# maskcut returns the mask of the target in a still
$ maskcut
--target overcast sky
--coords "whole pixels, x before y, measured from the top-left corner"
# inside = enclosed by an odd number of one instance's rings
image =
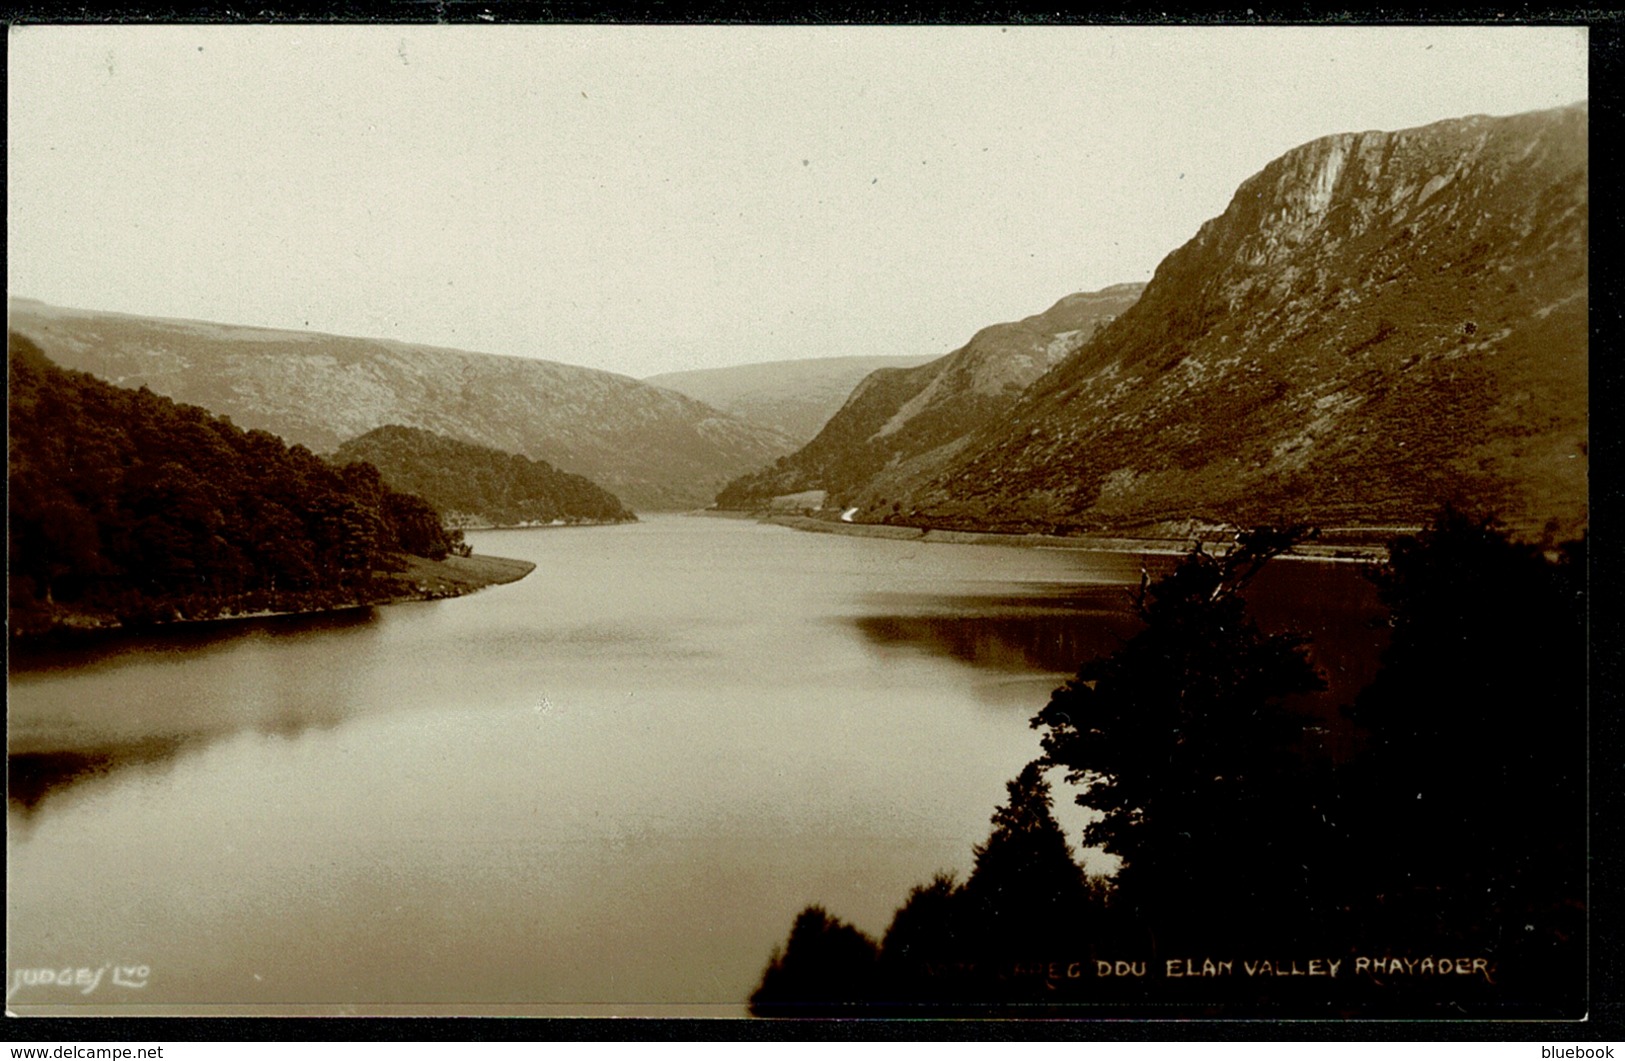
[[[1225,207],[1238,184],[1287,149],[1327,133],[1407,127],[1471,113],[1508,114],[1586,98],[1587,34],[1579,28],[1298,29],[527,27],[122,27],[26,27],[9,34],[8,290],[62,305],[381,337],[557,360],[640,376],[672,370],[814,356],[948,353],[983,325],[1039,312],[1067,293],[1150,277],[1159,260]]]

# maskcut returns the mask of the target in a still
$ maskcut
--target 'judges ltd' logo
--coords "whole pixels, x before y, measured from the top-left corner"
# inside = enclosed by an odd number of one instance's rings
[[[148,965],[124,965],[105,963],[99,967],[83,966],[20,968],[13,971],[8,987],[6,998],[8,1002],[23,988],[46,988],[58,991],[71,990],[83,995],[90,995],[101,987],[104,981],[117,988],[140,989],[147,986],[151,971]]]

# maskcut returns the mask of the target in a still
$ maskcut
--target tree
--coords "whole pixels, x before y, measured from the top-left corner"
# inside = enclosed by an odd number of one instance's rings
[[[873,993],[878,950],[873,940],[852,926],[830,916],[820,905],[808,906],[796,919],[784,950],[775,950],[760,984],[749,1000],[754,1015],[807,1016],[852,1013],[852,1007],[869,1001]]]
[[[881,971],[887,994],[892,999],[907,1001],[939,1001],[957,995],[975,964],[963,922],[964,892],[951,873],[939,873],[927,884],[915,886],[893,917],[881,943]]]
[[[1115,885],[1118,905],[1149,931],[1179,947],[1223,938],[1235,929],[1257,942],[1262,925],[1286,927],[1313,902],[1314,890],[1300,855],[1305,844],[1317,844],[1315,796],[1302,790],[1292,748],[1303,727],[1283,706],[1290,697],[1324,688],[1296,636],[1263,633],[1246,613],[1242,590],[1263,565],[1303,537],[1302,528],[1246,532],[1220,557],[1195,546],[1168,576],[1140,588],[1135,605],[1146,626],[1115,654],[1085,664],[1032,721],[1043,733],[1044,761],[1066,768],[1068,781],[1083,786],[1077,802],[1099,814],[1084,837],[1124,860]]]
[[[1389,560],[1372,574],[1390,614],[1391,639],[1376,678],[1358,697],[1350,713],[1367,734],[1367,750],[1346,773],[1343,799],[1358,844],[1349,900],[1373,931],[1487,952],[1532,991],[1579,994],[1585,887],[1586,668],[1585,541],[1550,549],[1516,541],[1491,518],[1447,509],[1418,534],[1392,541]]]
[[[31,635],[69,626],[161,621],[208,616],[244,607],[319,608],[347,598],[389,592],[390,584],[374,581],[376,571],[403,568],[402,551],[439,559],[458,546],[426,502],[390,490],[370,464],[332,469],[305,449],[260,431],[245,432],[197,407],[181,405],[144,389],[132,391],[54,365],[28,339],[12,334],[9,344],[9,595],[13,634]]]
[[[1008,801],[992,814],[993,829],[986,841],[973,847],[974,867],[964,886],[958,885],[951,874],[939,873],[929,884],[916,886],[896,913],[881,943],[879,1000],[892,1003],[984,1006],[1050,1000],[1044,978],[1014,976],[1018,968],[1084,961],[1100,924],[1101,890],[1089,884],[1052,812],[1051,792],[1041,763],[1033,762],[1007,784]]]
[[[1061,828],[1053,816],[1051,792],[1040,761],[1034,761],[1007,784],[1008,802],[996,810],[992,818],[993,830],[986,842],[974,847],[975,866],[963,889],[964,914],[977,948],[984,956],[1008,955],[1033,956],[1033,950],[1053,951],[1055,958],[1087,943],[1092,893]]]
[[[396,544],[400,551],[437,560],[443,559],[462,544],[462,531],[447,532],[438,512],[419,496],[387,490],[384,497],[384,509],[386,517],[395,530]]]

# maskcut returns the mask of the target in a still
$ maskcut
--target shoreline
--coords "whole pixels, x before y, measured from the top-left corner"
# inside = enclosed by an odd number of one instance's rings
[[[628,525],[642,521],[635,517],[627,520],[580,521],[566,522],[501,524],[468,524],[460,523],[447,525],[458,531],[472,532],[518,530],[563,530],[577,528],[597,528]]]
[[[489,587],[519,581],[534,571],[537,565],[530,561],[479,554],[464,557],[453,555],[439,561],[409,556],[407,570],[391,574],[394,581],[412,584],[411,590],[375,603],[380,604],[445,599],[467,595]]]
[[[69,616],[44,630],[19,633],[13,627],[7,640],[12,649],[54,648],[88,644],[101,639],[169,631],[199,631],[226,624],[287,617],[333,615],[392,604],[450,599],[467,595],[489,587],[520,581],[537,567],[530,561],[476,554],[467,557],[451,556],[439,561],[413,556],[404,557],[407,567],[378,580],[381,592],[304,608],[267,608],[194,617],[132,623],[89,615]]]
[[[846,523],[806,516],[701,510],[697,514],[718,518],[742,518],[802,531],[930,543],[979,545],[1012,548],[1032,548],[1128,554],[1183,556],[1198,540],[1205,545],[1228,545],[1229,537],[1193,537],[1175,538],[1125,537],[1098,535],[1061,536],[1027,533],[953,530],[883,524]],[[1387,546],[1355,543],[1332,545],[1309,542],[1294,547],[1279,558],[1326,563],[1372,563],[1388,559]]]

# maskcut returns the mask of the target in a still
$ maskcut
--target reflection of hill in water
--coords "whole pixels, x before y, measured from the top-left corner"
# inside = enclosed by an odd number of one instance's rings
[[[11,643],[9,647],[7,665],[9,675],[18,676],[61,669],[82,670],[119,662],[121,658],[141,653],[186,653],[190,658],[206,651],[223,649],[249,636],[298,636],[314,632],[349,630],[371,626],[379,620],[376,606],[360,606],[324,612],[227,619],[173,624],[132,631],[122,630],[88,631]]]
[[[981,599],[984,608],[976,609],[977,598],[938,598],[945,607],[937,614],[884,614],[858,618],[855,625],[873,643],[885,646],[907,646],[947,656],[976,667],[1050,674],[1071,674],[1084,660],[1113,652],[1141,627],[1140,620],[1132,613],[1123,587],[1111,587],[1114,602],[1081,600],[1073,607],[1057,607],[1058,601],[1049,598]]]
[[[166,721],[170,724],[92,744],[12,741],[7,758],[7,804],[30,815],[47,799],[76,786],[97,784],[125,771],[165,772],[181,758],[249,732],[291,740],[309,731],[333,728],[348,716],[337,703],[279,702],[274,711],[246,712],[228,709]],[[22,679],[61,670],[92,670],[115,667],[136,657],[172,657],[178,663],[237,646],[245,640],[304,636],[313,633],[362,632],[377,622],[377,610],[370,607],[323,613],[188,624],[135,633],[113,631],[13,649],[8,664],[11,677]]]
[[[165,773],[184,756],[200,752],[217,743],[251,732],[289,740],[309,732],[332,729],[344,719],[336,712],[329,717],[284,715],[233,728],[182,735],[155,736],[134,742],[81,749],[24,752],[7,756],[7,804],[31,815],[47,797],[62,795],[75,786],[88,785],[108,780],[116,773],[138,771]]]
[[[876,613],[852,620],[865,639],[884,650],[922,651],[949,657],[993,675],[1050,678],[1056,686],[1088,660],[1111,654],[1143,627],[1132,606],[1133,587],[1120,585],[1024,586],[1011,595],[889,595],[873,597]],[[1341,710],[1374,677],[1386,638],[1382,608],[1373,587],[1357,566],[1278,561],[1263,569],[1247,592],[1250,612],[1267,632],[1295,632],[1307,638],[1309,658],[1327,681],[1326,691],[1298,698],[1288,706],[1308,717],[1305,737],[1310,750],[1342,760],[1353,751],[1358,737]],[[1048,694],[1038,694],[1024,705],[1036,713]],[[1158,577],[1164,564],[1156,562],[1150,575]]]
[[[75,784],[103,778],[118,768],[157,764],[166,767],[188,742],[183,738],[155,738],[138,744],[85,751],[33,752],[7,756],[7,788],[8,802],[26,811],[33,811],[46,796]]]
[[[291,740],[309,732],[332,729],[345,719],[339,711],[328,714],[284,714],[218,730],[180,735],[154,736],[137,741],[90,748],[24,752],[7,756],[7,803],[27,813],[33,813],[47,797],[63,794],[72,787],[106,781],[116,773],[129,771],[166,772],[184,756],[199,753],[217,743],[251,732],[264,736]]]

